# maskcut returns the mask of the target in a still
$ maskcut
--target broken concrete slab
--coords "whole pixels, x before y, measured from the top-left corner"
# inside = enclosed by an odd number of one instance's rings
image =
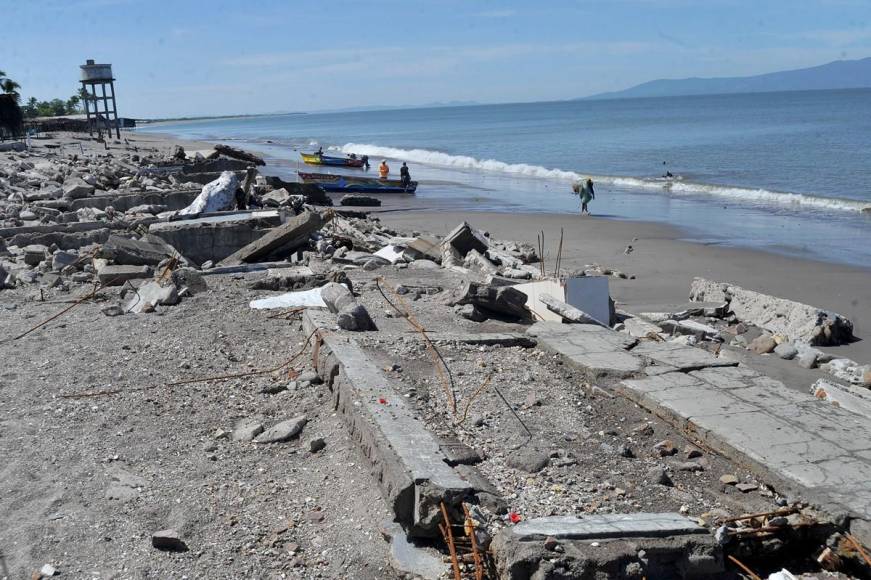
[[[388,261],[391,264],[395,264],[403,260],[405,248],[401,246],[391,244],[384,247],[374,253],[373,255]]]
[[[541,293],[538,298],[549,310],[557,314],[566,321],[584,324],[596,324],[608,328],[608,324],[577,308],[559,300],[546,293]]]
[[[36,266],[48,257],[48,247],[41,244],[31,244],[22,248],[23,257],[24,263],[30,266]]]
[[[308,242],[310,235],[321,228],[324,223],[320,215],[316,212],[305,211],[271,230],[258,239],[244,246],[220,262],[221,266],[236,265],[246,262],[252,262],[265,257],[280,249],[290,251]]]
[[[481,233],[470,226],[467,222],[463,222],[455,228],[446,236],[442,242],[444,246],[450,246],[458,252],[460,257],[465,257],[468,252],[473,249],[482,253],[487,251],[489,245],[487,240]]]
[[[183,220],[153,223],[149,227],[149,233],[162,239],[174,248],[184,248],[184,258],[198,265],[208,261],[220,261],[245,246],[259,239],[268,231],[265,229],[280,224],[280,216],[277,210],[241,212]]]
[[[494,538],[492,549],[495,555],[500,578],[586,578],[593,569],[597,578],[646,578],[707,579],[721,578],[725,571],[722,549],[706,529],[678,514],[648,514],[636,513],[582,517],[558,516],[534,519],[504,528]],[[553,545],[560,546],[559,559],[554,559]]]
[[[729,303],[729,310],[741,321],[755,325],[772,333],[785,336],[793,342],[802,342],[813,345],[837,345],[853,340],[853,323],[839,314],[809,305],[764,294],[726,283],[716,282],[699,277],[693,280],[690,292],[691,300],[723,300]]]
[[[856,413],[867,418],[871,418],[871,392],[867,388],[841,384],[825,379],[819,379],[810,387],[810,392],[815,398],[826,401],[846,410]]]
[[[413,259],[427,259],[439,263],[442,256],[441,246],[442,242],[437,238],[429,236],[421,236],[408,243],[405,252],[407,256]]]
[[[326,308],[327,306],[322,297],[320,288],[287,293],[276,296],[253,300],[249,303],[249,307],[253,309],[264,309],[287,308],[301,307],[310,308]]]
[[[93,195],[95,190],[94,186],[77,177],[71,177],[66,180],[63,185],[63,196],[67,199],[75,199],[87,197]]]
[[[125,304],[123,308],[125,312],[141,313],[150,311],[159,305],[174,305],[179,302],[179,298],[176,286],[172,283],[162,287],[157,281],[151,281],[133,290],[132,294]]]
[[[151,275],[151,270],[148,266],[108,265],[99,269],[97,276],[100,283],[105,286],[118,286],[123,285],[126,281],[131,280],[146,278]]]
[[[126,238],[115,234],[111,234],[99,251],[98,256],[112,261],[116,264],[131,265],[144,265],[155,266],[165,259],[173,255],[179,255],[170,246],[158,238],[160,243]]]
[[[690,534],[708,534],[708,530],[689,518],[677,513],[630,513],[628,514],[609,514],[582,516],[556,516],[544,517],[523,521],[510,528],[512,534],[522,540],[543,539],[547,537],[554,537],[558,539],[594,539],[640,537],[663,537]]]
[[[846,512],[862,520],[871,521],[871,495],[867,490],[867,481],[871,474],[871,419],[825,403],[790,389],[784,384],[745,367],[708,368],[687,374],[674,372],[643,379],[624,380],[615,387],[619,392],[721,454],[752,469],[781,492],[790,492],[814,503],[831,514]],[[862,541],[871,540],[867,533]]]
[[[644,357],[653,361],[658,365],[662,365],[686,372],[703,368],[723,366],[737,366],[738,362],[718,358],[706,350],[672,342],[642,342],[631,350],[632,354]]]
[[[529,318],[530,314],[526,306],[527,296],[515,288],[510,286],[498,287],[467,281],[461,286],[446,293],[442,300],[446,304],[450,306],[471,304],[496,313],[523,319]]]
[[[644,359],[625,350],[636,344],[637,340],[624,334],[596,325],[568,325],[552,322],[537,322],[526,332],[537,339],[540,348],[563,355],[569,363],[578,368],[591,380],[606,377],[626,378],[642,373],[645,369],[646,363]]]
[[[386,379],[353,339],[320,330],[331,326],[331,315],[307,310],[302,317],[306,333],[316,333],[315,368],[332,392],[336,407],[375,473],[375,478],[396,519],[412,537],[439,537],[438,524],[441,519],[440,502],[444,501],[452,517],[457,517],[460,502],[471,494],[471,486],[448,465],[436,439],[415,416],[415,412],[402,397],[390,397],[385,391]]]
[[[431,548],[418,547],[409,541],[404,530],[397,523],[389,522],[382,532],[390,543],[390,565],[398,573],[428,580],[438,580],[446,576],[450,567],[444,561],[439,552]]]
[[[612,323],[613,314],[610,302],[609,281],[608,276],[583,276],[566,278],[564,285],[564,292],[565,298],[564,302],[588,314],[595,320],[607,326]]]

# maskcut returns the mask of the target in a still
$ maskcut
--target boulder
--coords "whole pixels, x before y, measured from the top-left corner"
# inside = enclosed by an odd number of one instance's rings
[[[550,459],[548,453],[531,447],[525,447],[510,454],[507,460],[507,466],[529,473],[535,473],[545,468],[549,463]]]
[[[773,352],[777,345],[774,337],[768,334],[763,334],[752,341],[748,348],[757,354],[767,354]]]
[[[786,342],[775,347],[774,352],[776,354],[782,359],[787,360],[791,360],[795,358],[798,354],[798,350],[793,344]]]

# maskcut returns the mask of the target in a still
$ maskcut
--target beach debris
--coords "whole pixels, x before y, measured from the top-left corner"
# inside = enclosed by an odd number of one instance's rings
[[[701,278],[694,278],[690,291],[690,299],[694,301],[704,301],[727,302],[729,311],[740,321],[755,325],[774,335],[782,335],[792,342],[801,342],[812,345],[833,346],[853,341],[853,325],[851,321],[839,314],[809,305],[760,293],[727,283],[717,282]]]
[[[442,301],[449,306],[464,305],[470,304],[494,313],[506,315],[514,318],[529,319],[530,313],[526,306],[527,295],[512,286],[497,286],[481,284],[476,282],[468,281],[453,290],[446,291]]]
[[[322,297],[320,288],[287,293],[251,301],[248,306],[253,309],[269,309],[303,307],[326,308],[327,306]]]
[[[347,194],[342,197],[340,201],[340,205],[345,206],[381,206],[381,200],[375,197],[353,194]]]
[[[427,236],[422,236],[414,239],[407,243],[405,252],[408,257],[414,260],[421,259],[427,259],[438,263],[441,261],[442,255],[441,246],[442,242],[438,238]]]
[[[225,266],[237,265],[246,262],[253,262],[279,250],[290,252],[303,245],[308,244],[311,234],[323,227],[325,221],[318,212],[305,211],[300,214],[289,219],[284,223],[273,228],[260,238],[244,246],[237,251],[222,260],[218,265]]]
[[[223,144],[216,144],[213,149],[220,154],[232,158],[252,163],[257,166],[264,166],[266,163],[262,158],[249,152]]]
[[[365,307],[357,302],[350,290],[345,285],[336,283],[328,283],[320,289],[322,298],[330,312],[337,314],[337,324],[342,330],[359,331],[376,330],[375,325]]]
[[[306,201],[305,195],[292,195],[284,188],[278,188],[261,195],[260,199],[264,206],[281,207],[288,207],[296,211],[301,210]]]
[[[114,234],[110,234],[106,242],[102,245],[96,256],[110,260],[116,264],[155,266],[167,258],[179,255],[178,251],[161,239],[155,236],[151,236],[146,239],[139,240],[128,238]]]
[[[474,229],[467,222],[463,222],[455,228],[444,238],[443,243],[446,246],[450,246],[458,252],[460,258],[465,257],[468,252],[473,249],[483,253],[487,251],[489,243],[482,233]]]
[[[173,529],[165,529],[152,534],[151,538],[152,546],[157,549],[164,551],[183,552],[188,550],[188,547],[182,539],[177,531]]]
[[[163,286],[156,281],[150,281],[145,284],[137,288],[133,288],[132,294],[123,307],[125,312],[142,313],[153,312],[155,307],[159,305],[175,305],[180,301],[175,284],[168,284]]]
[[[405,247],[391,244],[384,247],[374,253],[373,255],[383,259],[392,264],[396,264],[398,262],[403,261],[405,254]]]
[[[307,419],[303,414],[302,415],[280,422],[264,431],[254,439],[254,443],[275,443],[287,441],[299,435],[307,423]]]
[[[595,319],[585,312],[559,300],[546,293],[541,293],[537,297],[549,310],[560,315],[565,321],[586,324],[596,324],[600,326],[609,327],[606,323]]]
[[[105,265],[97,270],[97,277],[100,283],[105,286],[119,286],[124,285],[127,281],[144,278],[151,276],[152,271],[150,267],[145,265],[141,266],[117,265]]]
[[[200,193],[192,203],[178,212],[179,215],[196,215],[202,213],[215,212],[233,208],[236,201],[236,191],[239,187],[239,182],[236,174],[231,171],[223,171],[219,178],[204,185]]]

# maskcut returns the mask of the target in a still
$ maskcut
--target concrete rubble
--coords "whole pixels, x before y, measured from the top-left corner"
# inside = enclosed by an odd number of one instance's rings
[[[262,158],[234,147],[218,146],[192,154],[179,147],[167,155],[70,156],[44,152],[36,161],[14,152],[0,158],[0,293],[54,298],[86,309],[99,299],[99,320],[144,334],[163,320],[194,327],[225,316],[248,316],[266,324],[282,324],[280,345],[254,345],[221,329],[206,339],[221,365],[213,375],[194,371],[208,356],[186,357],[184,344],[176,348],[180,378],[164,384],[185,388],[148,395],[153,387],[92,389],[83,397],[143,396],[161,415],[164,395],[205,397],[223,381],[236,381],[222,395],[225,423],[199,431],[204,464],[220,468],[231,447],[275,462],[287,472],[264,480],[210,486],[216,496],[249,484],[278,505],[308,476],[306,462],[326,462],[316,487],[343,486],[352,467],[360,495],[375,489],[384,502],[365,507],[392,520],[379,528],[393,572],[435,578],[452,573],[444,524],[450,523],[462,551],[473,536],[495,578],[718,578],[731,573],[730,554],[774,570],[803,550],[821,557],[849,533],[867,546],[871,541],[871,497],[866,487],[871,468],[871,367],[818,349],[852,340],[852,323],[836,313],[701,278],[693,281],[690,304],[616,310],[607,281],[632,277],[598,265],[548,276],[531,246],[493,238],[464,221],[443,237],[391,230],[370,214],[335,208],[323,191],[257,174]],[[238,547],[240,553],[280,551],[293,568],[315,567],[336,576],[348,573],[329,560],[321,535],[332,512],[304,496],[300,510]],[[120,505],[149,500],[162,475],[115,466],[104,470],[111,482],[103,497]],[[167,528],[149,535],[158,551],[200,550],[200,528],[168,509],[148,516]],[[801,392],[750,367],[753,360],[771,360],[830,375]],[[281,366],[257,370],[254,357],[280,352]],[[105,421],[113,431],[125,411],[120,402]],[[468,550],[457,567],[472,570],[473,554]],[[838,551],[844,571],[859,560]],[[65,329],[35,324],[23,334]],[[355,493],[346,491],[343,501],[353,506]]]

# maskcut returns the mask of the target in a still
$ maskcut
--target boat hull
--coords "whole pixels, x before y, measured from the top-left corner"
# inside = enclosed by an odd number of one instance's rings
[[[312,165],[349,167],[358,168],[364,167],[362,159],[354,159],[343,157],[337,157],[321,155],[314,153],[300,153],[304,163]]]
[[[418,185],[417,181],[411,181],[407,187],[402,185],[399,180],[385,180],[379,179],[329,174],[298,172],[303,182],[316,184],[327,192],[344,193],[387,193],[414,194]]]

